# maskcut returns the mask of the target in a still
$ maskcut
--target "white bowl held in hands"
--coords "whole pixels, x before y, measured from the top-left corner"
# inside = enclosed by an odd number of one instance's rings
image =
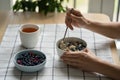
[[[81,50],[78,51],[84,50],[87,46],[87,43],[83,40],[79,38],[75,37],[66,37],[64,40],[64,42],[78,42],[84,46]],[[58,40],[56,44],[56,45],[58,56],[62,56],[62,55],[65,51],[65,50],[60,48],[60,45],[63,40],[63,38],[59,40]]]

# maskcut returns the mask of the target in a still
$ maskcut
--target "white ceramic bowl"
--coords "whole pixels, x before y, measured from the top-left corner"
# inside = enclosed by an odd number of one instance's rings
[[[28,49],[26,50],[24,50],[17,53],[14,57],[14,63],[16,67],[17,68],[22,71],[27,72],[35,72],[41,70],[43,67],[44,69],[44,66],[46,62],[46,58],[45,54],[40,51],[36,50]],[[31,66],[29,66],[18,64],[17,59],[20,58],[21,55],[24,54],[28,53],[29,52],[33,52],[31,53],[36,54],[40,56],[41,58],[42,56],[43,61],[41,63]]]
[[[87,43],[83,40],[79,38],[75,37],[67,37],[63,40],[65,40],[66,43],[68,41],[73,42],[77,41],[81,43],[85,46],[84,50],[87,46]],[[62,55],[65,51],[61,49],[60,50],[59,44],[60,46],[60,43],[63,39],[61,39],[57,41],[56,45],[58,56],[62,56]]]

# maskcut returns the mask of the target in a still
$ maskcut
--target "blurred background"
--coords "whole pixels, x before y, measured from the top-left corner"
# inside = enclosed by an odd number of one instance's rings
[[[108,15],[110,17],[111,21],[119,21],[119,0],[68,0],[68,3],[67,0],[64,0],[64,3],[61,4],[65,7],[67,6],[72,8],[72,7],[77,9],[81,11],[83,13],[102,13]],[[0,0],[0,11],[7,11],[12,10],[12,6],[15,4],[16,0]]]

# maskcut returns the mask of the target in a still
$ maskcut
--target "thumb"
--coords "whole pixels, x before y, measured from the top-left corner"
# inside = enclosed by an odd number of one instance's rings
[[[73,15],[72,13],[70,16],[72,20],[73,20],[77,22],[81,19],[81,17]]]
[[[72,8],[71,10],[71,14],[81,17],[83,16],[80,11],[76,10]]]
[[[88,49],[86,48],[82,51],[87,52],[88,52]]]

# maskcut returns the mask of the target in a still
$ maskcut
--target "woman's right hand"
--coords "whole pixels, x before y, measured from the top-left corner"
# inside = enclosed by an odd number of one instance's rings
[[[73,30],[73,26],[77,27],[81,27],[88,26],[86,25],[90,22],[88,20],[84,18],[85,17],[81,14],[82,13],[78,11],[72,8],[73,9],[69,9],[66,14],[65,23],[67,26],[68,27],[72,30]]]

